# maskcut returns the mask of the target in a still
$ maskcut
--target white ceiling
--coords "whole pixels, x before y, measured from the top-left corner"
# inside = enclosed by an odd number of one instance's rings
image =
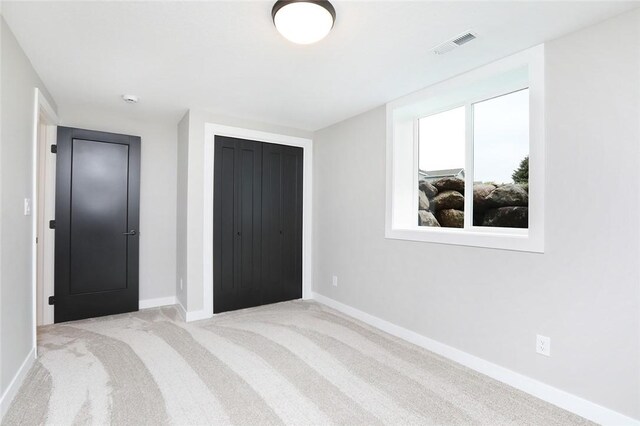
[[[2,13],[60,108],[94,108],[148,118],[177,121],[188,108],[202,108],[217,114],[254,120],[309,130],[319,129],[466,70],[551,39],[639,6],[638,2],[458,2],[381,1],[372,2],[334,0],[338,21],[327,39],[313,45],[301,46],[288,42],[277,33],[271,21],[272,1],[188,2],[2,2]],[[466,30],[477,31],[478,39],[443,56],[432,55],[430,48]],[[133,109],[119,98],[124,93],[137,94],[141,100]]]

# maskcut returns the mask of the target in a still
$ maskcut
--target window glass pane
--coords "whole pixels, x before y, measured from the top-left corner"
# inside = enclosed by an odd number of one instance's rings
[[[473,226],[528,228],[528,183],[529,129],[529,90],[526,89],[473,104],[474,177],[473,210]]]
[[[419,201],[418,224],[422,226],[451,227],[464,228],[464,177],[465,155],[465,107],[461,107],[419,119]]]

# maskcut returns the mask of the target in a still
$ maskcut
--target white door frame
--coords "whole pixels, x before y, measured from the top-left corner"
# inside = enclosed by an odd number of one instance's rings
[[[302,257],[303,261],[302,296],[304,300],[312,298],[312,189],[313,141],[310,139],[227,126],[211,123],[205,123],[204,160],[204,188],[203,199],[204,203],[203,244],[203,297],[204,317],[213,317],[213,226],[214,204],[214,154],[215,136],[225,136],[303,148],[303,240]]]
[[[46,155],[49,150],[49,146],[56,143],[58,118],[55,111],[39,89],[35,87],[34,94],[32,153],[32,187],[31,191],[32,241],[32,276],[33,344],[37,354],[37,318],[38,304],[41,304],[43,315],[43,324],[53,323],[53,306],[48,306],[46,294],[53,295],[54,265],[54,231],[44,232],[42,241],[36,242],[38,227],[39,206],[38,201],[38,185],[39,181],[44,190],[44,222],[47,217],[53,218],[55,211],[55,155]],[[43,295],[42,300],[38,300],[38,244],[43,244]],[[45,155],[45,168],[44,179],[41,179],[39,162],[41,155]],[[45,124],[46,132],[44,139],[40,139],[39,128],[40,118]]]

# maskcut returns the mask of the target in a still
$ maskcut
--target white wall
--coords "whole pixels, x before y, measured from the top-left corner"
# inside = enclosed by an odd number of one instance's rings
[[[175,122],[137,118],[132,105],[123,104],[122,112],[105,111],[89,106],[74,108],[59,108],[60,125],[87,129],[141,136],[140,242],[139,287],[141,300],[176,296],[176,218],[177,128]]]
[[[182,305],[189,312],[201,311],[204,307],[203,294],[203,211],[204,155],[205,123],[212,123],[279,134],[307,138],[311,138],[311,133],[306,131],[252,121],[216,115],[200,110],[191,110],[188,115],[188,148],[184,147],[181,139],[180,155],[187,153],[188,161],[184,162],[181,156],[179,160],[178,176],[183,176],[179,188],[179,196],[182,201],[186,191],[187,204],[186,211],[179,213],[186,215],[186,224],[183,220],[177,224],[179,230],[186,229],[186,250],[188,254],[185,259],[182,255],[178,259],[178,271],[183,271],[187,279],[183,277],[187,299],[187,303]],[[187,134],[184,128],[185,117],[181,123],[181,136]],[[184,177],[186,167],[186,190],[184,184]],[[181,204],[180,209],[185,209]]]
[[[640,216],[638,171],[640,167],[640,11],[635,11],[548,43],[546,50],[546,134],[547,140],[546,185],[546,253],[538,254],[385,239],[385,110],[383,106],[315,133],[314,138],[314,290],[321,294],[461,350],[640,420]],[[549,358],[535,354],[535,334],[551,336],[553,355]],[[331,275],[339,276],[339,287],[331,286]]]
[[[23,199],[32,196],[32,154],[34,87],[41,89],[55,109],[55,104],[5,22],[0,16],[1,88],[0,173],[0,311],[0,396],[4,393],[33,347],[33,329],[31,257],[32,240],[32,216],[23,216]]]

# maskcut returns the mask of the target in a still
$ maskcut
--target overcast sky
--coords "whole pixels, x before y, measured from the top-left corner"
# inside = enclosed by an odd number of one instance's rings
[[[478,103],[474,105],[474,162],[475,174],[474,181],[492,181],[500,183],[512,182],[511,176],[522,160],[529,153],[528,104],[528,90],[520,91]],[[421,119],[419,123],[419,164],[421,169],[426,171],[455,168],[464,168],[465,122],[464,106],[455,109]]]

